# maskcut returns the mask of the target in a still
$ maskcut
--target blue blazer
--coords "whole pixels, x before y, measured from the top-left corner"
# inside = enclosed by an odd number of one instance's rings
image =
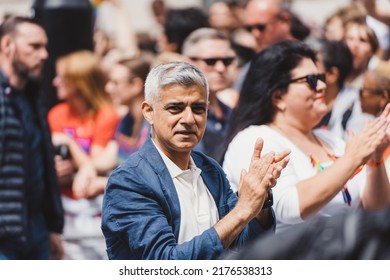
[[[108,259],[157,259],[161,260],[174,259],[217,259],[224,251],[222,244],[213,226],[189,241],[181,244],[177,243],[180,225],[180,203],[175,187],[168,170],[155,146],[149,137],[139,151],[131,155],[124,163],[114,170],[110,176],[104,196],[102,216],[102,230],[106,240]],[[201,153],[193,151],[191,155],[197,167],[202,170],[201,175],[207,187],[214,199],[221,219],[237,204],[237,198],[230,188],[229,183],[220,165],[214,160]],[[231,247],[243,245],[262,234],[274,231],[276,225],[267,230],[263,229],[255,218],[246,227],[236,239]]]

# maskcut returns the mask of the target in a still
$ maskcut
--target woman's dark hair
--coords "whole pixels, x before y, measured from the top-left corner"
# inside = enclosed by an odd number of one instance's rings
[[[166,36],[167,36],[168,42],[177,44],[177,48],[176,52],[181,53],[183,43],[187,36],[193,31],[199,28],[209,26],[208,21],[207,15],[200,8],[190,7],[191,8],[173,9],[169,9],[166,15],[164,27],[164,31]]]
[[[344,41],[334,40],[321,40],[320,45],[319,52],[322,57],[322,63],[326,71],[329,72],[332,67],[336,67],[339,71],[339,76],[337,82],[338,86],[341,88],[343,87],[346,78],[352,70],[353,64],[353,58],[351,53],[347,45]]]
[[[251,125],[261,125],[271,122],[275,112],[275,109],[272,103],[272,97],[275,92],[286,93],[291,77],[291,72],[304,58],[308,58],[316,63],[316,53],[307,44],[297,41],[282,41],[267,48],[255,55],[251,62],[250,68],[244,81],[238,105],[234,111],[232,117],[226,145],[227,146],[237,133]]]
[[[304,23],[298,15],[290,11],[290,16],[291,26],[290,30],[293,37],[298,40],[303,41],[310,35],[311,31],[309,27]]]

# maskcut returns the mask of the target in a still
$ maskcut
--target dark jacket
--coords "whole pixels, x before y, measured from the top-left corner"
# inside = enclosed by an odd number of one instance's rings
[[[11,237],[16,237],[25,233],[28,217],[26,201],[27,201],[25,189],[28,178],[26,178],[25,162],[29,160],[25,156],[26,151],[25,147],[23,126],[18,109],[11,97],[11,89],[4,74],[0,72],[0,240]],[[45,179],[44,177],[45,187],[42,209],[49,231],[61,233],[63,228],[64,221],[63,212],[58,183],[54,165],[54,150],[51,140],[50,131],[47,123],[46,116],[37,100],[35,103],[39,116],[39,122],[43,135],[44,153],[43,157],[44,161]]]
[[[181,215],[179,198],[171,176],[163,160],[149,137],[139,151],[133,154],[119,167],[113,171],[109,179],[104,197],[102,219],[102,229],[106,239],[108,258],[113,259],[216,259],[224,253],[224,249],[215,229],[212,227],[189,241],[181,244],[177,244],[180,228],[180,219]],[[197,167],[202,170],[201,175],[216,204],[220,219],[230,212],[237,203],[237,196],[233,193],[222,169],[215,160],[201,153],[193,151],[191,155]],[[274,231],[276,222],[270,229],[264,230],[255,218],[247,225],[236,239],[232,247],[241,246],[255,238]]]

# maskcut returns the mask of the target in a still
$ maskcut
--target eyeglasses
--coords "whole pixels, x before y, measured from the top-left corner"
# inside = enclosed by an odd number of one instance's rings
[[[253,29],[257,29],[258,31],[262,32],[266,29],[267,25],[268,24],[257,24],[253,25],[245,25],[244,27],[248,32],[252,32]]]
[[[363,92],[367,92],[371,93],[375,95],[382,95],[385,90],[386,89],[376,88],[361,88],[359,91],[360,95],[364,94],[363,93]]]
[[[307,82],[311,89],[316,90],[317,88],[317,84],[318,80],[320,80],[325,83],[326,83],[326,78],[325,74],[310,74],[308,75],[290,80],[289,83],[295,83],[301,80],[305,80],[305,82]]]
[[[194,57],[190,57],[191,60],[201,60],[205,62],[208,66],[214,66],[218,61],[222,61],[222,63],[226,66],[230,66],[235,58],[234,57],[216,58],[204,58]]]
[[[247,30],[248,32],[252,32],[253,29],[255,29],[261,32],[263,32],[268,28],[266,27],[270,24],[276,23],[275,22],[282,19],[281,15],[279,14],[275,14],[267,23],[263,23],[248,25],[243,25],[243,28]]]

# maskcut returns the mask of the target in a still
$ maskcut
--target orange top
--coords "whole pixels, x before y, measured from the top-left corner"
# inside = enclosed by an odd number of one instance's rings
[[[88,115],[81,117],[72,113],[68,104],[64,102],[55,106],[49,111],[48,118],[51,132],[62,132],[74,138],[78,142],[85,152],[89,153],[91,147],[94,145],[103,147],[112,139],[120,119],[114,107],[110,105],[105,106],[98,111],[96,115]]]

